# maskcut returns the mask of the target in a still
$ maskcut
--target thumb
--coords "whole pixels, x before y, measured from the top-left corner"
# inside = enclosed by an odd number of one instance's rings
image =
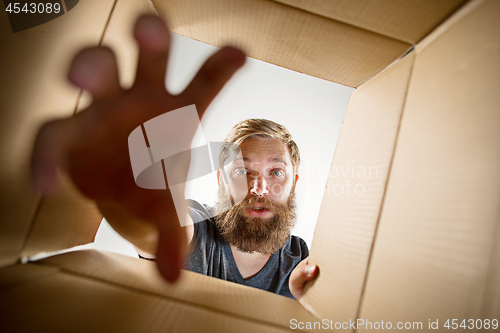
[[[316,274],[317,266],[315,265],[303,265],[303,266],[299,268],[298,274],[295,277],[292,282],[293,282],[295,287],[303,287],[306,281],[312,280],[315,276]]]
[[[30,168],[32,179],[36,188],[44,193],[50,193],[54,191],[58,184],[58,179],[57,172],[59,168],[65,169],[65,155],[69,146],[73,140],[75,133],[73,126],[73,122],[69,119],[50,121],[42,126],[38,133],[34,144]]]

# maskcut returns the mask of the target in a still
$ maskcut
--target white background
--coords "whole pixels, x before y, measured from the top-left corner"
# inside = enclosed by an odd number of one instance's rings
[[[310,247],[331,163],[350,94],[354,89],[299,73],[260,61],[248,58],[246,64],[233,78],[211,104],[201,121],[206,141],[222,141],[231,128],[240,121],[250,118],[264,118],[272,120],[287,127],[299,148],[302,161],[299,170],[299,180],[296,188],[297,222],[292,234],[302,237]],[[184,89],[207,57],[216,51],[215,47],[173,34],[166,84],[170,93],[178,93]],[[104,220],[97,234],[93,247],[137,257],[133,245],[120,238]],[[215,173],[204,177],[204,185],[185,189],[187,197],[212,206],[216,202],[217,184]]]

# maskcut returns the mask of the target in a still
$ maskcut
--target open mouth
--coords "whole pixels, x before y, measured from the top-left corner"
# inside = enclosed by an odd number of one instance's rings
[[[247,211],[249,214],[250,215],[254,217],[263,217],[265,216],[269,213],[269,209],[268,209],[265,207],[258,206],[254,206],[252,207],[247,207]]]

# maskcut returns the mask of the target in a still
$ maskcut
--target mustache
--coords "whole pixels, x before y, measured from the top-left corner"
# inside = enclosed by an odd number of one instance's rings
[[[216,213],[215,222],[223,239],[235,246],[240,250],[247,253],[258,252],[265,254],[271,254],[282,247],[286,242],[289,237],[291,228],[295,222],[295,204],[294,187],[292,190],[286,202],[277,202],[265,197],[260,197],[252,196],[237,202],[227,193],[225,188],[220,186],[218,196],[219,200],[215,207]],[[258,204],[263,206],[275,214],[271,219],[265,220],[259,217],[244,217],[243,215],[245,208]]]
[[[243,209],[258,203],[262,205],[265,208],[272,211],[276,211],[280,209],[283,205],[286,205],[286,203],[278,203],[274,201],[264,197],[256,197],[255,196],[248,198],[244,199],[238,203],[235,204],[234,207],[237,208],[241,207]]]

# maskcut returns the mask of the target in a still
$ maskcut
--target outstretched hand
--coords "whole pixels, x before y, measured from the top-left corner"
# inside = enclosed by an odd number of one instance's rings
[[[66,172],[82,193],[97,202],[99,207],[111,207],[120,211],[122,216],[134,216],[139,220],[152,223],[158,228],[159,236],[156,258],[159,270],[168,281],[175,281],[179,275],[186,246],[184,233],[181,229],[171,195],[168,190],[150,190],[139,188],[135,182],[128,153],[128,137],[131,132],[146,121],[166,112],[190,105],[195,103],[200,119],[210,103],[231,77],[245,63],[245,55],[235,48],[227,47],[221,49],[206,61],[184,92],[175,96],[168,93],[165,88],[165,79],[170,40],[170,34],[164,22],[158,16],[144,15],[137,20],[133,34],[139,46],[139,54],[135,84],[126,91],[120,86],[115,56],[110,49],[103,47],[85,48],[74,59],[69,72],[69,79],[73,84],[90,92],[94,102],[85,110],[70,118],[54,120],[43,125],[37,136],[32,157],[32,174],[36,187],[46,194],[57,188],[59,170]]]

